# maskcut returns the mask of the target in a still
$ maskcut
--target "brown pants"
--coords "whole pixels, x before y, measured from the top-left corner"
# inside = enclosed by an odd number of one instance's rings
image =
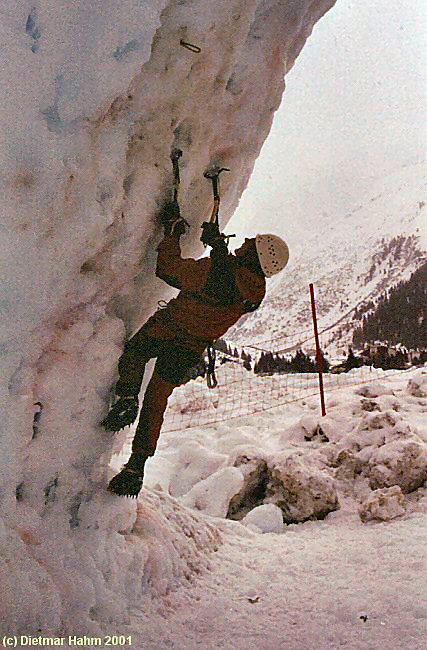
[[[132,447],[133,452],[142,451],[150,455],[154,454],[162,425],[168,399],[176,387],[185,383],[191,378],[189,372],[193,367],[200,363],[201,355],[178,344],[173,340],[162,340],[147,336],[143,327],[125,345],[124,351],[119,361],[119,377],[115,391],[117,395],[125,396],[138,395],[140,390],[147,362],[153,358],[157,358],[153,374],[146,389],[139,419]]]

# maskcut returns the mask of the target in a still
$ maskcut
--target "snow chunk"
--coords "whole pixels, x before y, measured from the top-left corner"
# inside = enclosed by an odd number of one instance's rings
[[[355,394],[360,395],[364,397],[375,398],[384,395],[394,395],[393,391],[390,387],[380,383],[373,383],[361,386],[355,389]]]
[[[401,488],[397,485],[387,488],[375,490],[366,500],[362,502],[358,510],[361,520],[365,522],[373,520],[388,521],[397,517],[405,513],[405,507],[403,494]]]
[[[427,397],[427,370],[423,369],[408,381],[407,388],[407,392],[411,395],[417,397]]]
[[[350,480],[354,480],[357,471],[360,465],[360,462],[353,452],[349,449],[342,449],[336,456],[331,458],[331,465],[337,467],[335,474],[335,479],[345,481]]]
[[[386,429],[390,428],[395,426],[399,420],[399,416],[393,411],[387,411],[378,413],[374,412],[368,413],[364,415],[360,424],[360,429],[363,431],[374,431]]]
[[[336,411],[331,414],[324,416],[317,414],[306,413],[293,424],[282,432],[281,439],[284,445],[291,443],[294,445],[299,445],[307,443],[312,443],[311,447],[327,447],[327,443],[337,443],[351,431],[352,427],[351,423],[341,411]]]
[[[334,432],[334,423],[327,417],[318,418],[318,416],[306,415],[301,418],[299,423],[303,431],[304,438],[306,441],[310,441],[314,440],[322,442],[329,442]]]
[[[206,479],[196,484],[185,496],[181,498],[181,503],[189,507],[203,512],[214,517],[226,517],[230,501],[242,488],[244,482],[243,473],[234,467],[227,467],[221,469],[210,476]]]
[[[271,472],[271,479],[268,486],[266,502],[273,503],[280,507],[284,515],[285,523],[294,523],[301,522],[311,519],[322,519],[330,512],[339,508],[335,481],[327,473],[316,466],[312,460],[304,457],[298,453],[287,457],[274,463]]]
[[[367,399],[362,399],[361,402],[361,409],[364,411],[370,412],[377,411],[381,411],[381,408],[379,404],[373,400]]]
[[[179,461],[176,465],[177,471],[171,478],[169,489],[171,495],[175,497],[180,497],[189,492],[198,482],[207,478],[225,465],[227,459],[226,455],[213,452],[197,442],[190,440],[183,444],[179,449]]]
[[[271,503],[267,504],[261,505],[251,510],[241,521],[242,524],[246,526],[254,526],[263,533],[279,533],[283,531],[283,517],[282,510],[277,506]]]
[[[404,493],[412,492],[422,486],[427,479],[427,450],[422,444],[415,439],[409,440],[395,440],[382,446],[373,453],[369,461],[367,470],[370,480],[369,482],[371,489],[375,489],[397,485],[401,488]]]

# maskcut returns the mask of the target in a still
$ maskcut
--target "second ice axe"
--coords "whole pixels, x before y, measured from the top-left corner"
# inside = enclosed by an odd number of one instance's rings
[[[208,245],[212,246],[215,241],[222,240],[228,245],[229,238],[236,235],[231,235],[227,236],[220,232],[219,225],[220,190],[219,181],[220,174],[224,171],[231,171],[227,168],[222,168],[214,167],[204,172],[204,177],[211,180],[212,184],[214,203],[210,219],[210,221],[202,223],[202,231],[201,240],[205,247]]]

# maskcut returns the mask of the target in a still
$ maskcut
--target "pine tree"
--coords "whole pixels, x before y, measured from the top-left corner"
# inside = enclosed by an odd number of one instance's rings
[[[354,355],[352,348],[350,347],[349,349],[348,356],[345,363],[345,367],[346,371],[348,371],[354,368],[359,368],[362,364],[362,360]]]
[[[246,370],[250,371],[252,369],[251,362],[250,362],[247,357],[244,361],[243,366]]]
[[[326,373],[329,371],[330,365],[329,361],[326,359],[322,351],[321,354],[322,373]]]

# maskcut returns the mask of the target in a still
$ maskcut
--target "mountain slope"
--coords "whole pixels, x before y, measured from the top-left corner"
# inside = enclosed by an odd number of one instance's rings
[[[323,215],[322,234],[309,235],[292,254],[291,262],[285,272],[273,278],[268,295],[260,309],[239,322],[229,337],[240,344],[257,342],[280,336],[293,335],[311,328],[311,317],[308,284],[312,281],[315,286],[318,320],[321,329],[332,328],[326,340],[334,340],[338,347],[344,349],[350,340],[354,325],[354,310],[362,308],[369,301],[374,301],[388,288],[409,277],[422,263],[425,257],[426,244],[423,235],[422,220],[425,214],[425,197],[424,164],[418,163],[400,169],[393,174],[374,183],[370,193],[345,215]]]

